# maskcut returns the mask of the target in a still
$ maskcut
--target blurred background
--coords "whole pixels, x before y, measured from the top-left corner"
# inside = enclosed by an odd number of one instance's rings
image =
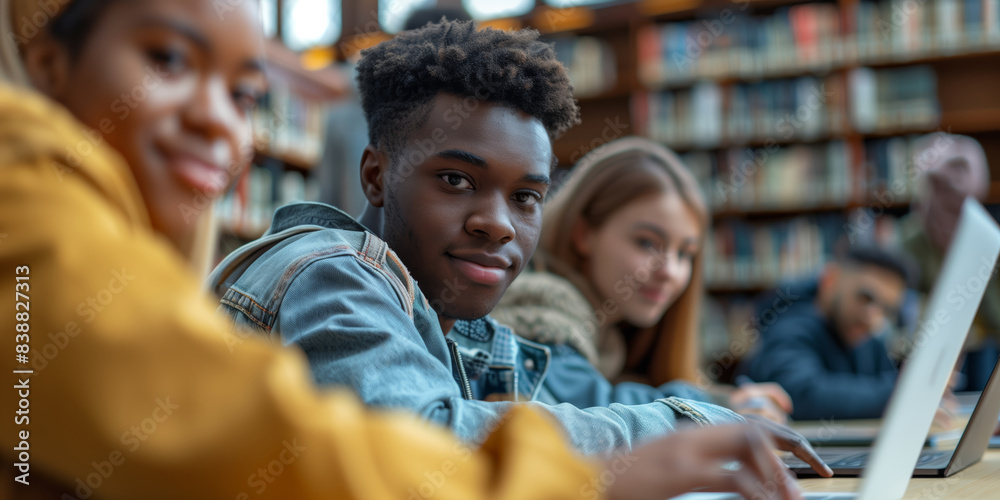
[[[257,159],[220,203],[220,256],[264,233],[274,208],[295,200],[323,200],[357,216],[364,204],[357,173],[361,151],[367,143],[366,127],[353,86],[353,64],[361,50],[390,38],[411,23],[424,24],[427,9],[444,9],[448,17],[471,17],[497,29],[535,28],[554,44],[561,60],[567,65],[582,109],[583,122],[554,145],[562,173],[590,149],[628,134],[650,137],[677,151],[699,178],[714,213],[706,248],[706,293],[709,299],[703,349],[708,373],[724,380],[750,340],[744,333],[754,308],[754,297],[796,276],[814,274],[843,245],[866,242],[895,247],[900,237],[899,219],[909,211],[918,173],[913,161],[915,137],[938,130],[972,136],[984,146],[993,179],[1000,179],[1000,0],[844,0],[822,1],[766,0],[643,0],[633,1],[551,0],[262,0],[272,89],[257,113]],[[996,217],[1000,182],[992,182],[986,204]]]

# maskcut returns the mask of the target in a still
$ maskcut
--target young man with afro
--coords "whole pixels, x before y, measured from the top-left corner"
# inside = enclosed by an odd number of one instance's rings
[[[480,30],[474,23],[444,21],[402,34],[365,52],[358,66],[358,78],[371,139],[361,158],[361,181],[370,205],[364,226],[330,206],[302,203],[279,208],[267,235],[230,255],[210,277],[211,288],[221,297],[221,310],[233,321],[304,349],[318,384],[349,386],[370,406],[407,409],[448,428],[466,443],[478,444],[516,402],[531,401],[543,393],[548,349],[516,337],[509,329],[484,318],[531,257],[539,236],[543,202],[549,189],[553,140],[579,121],[579,113],[565,69],[535,31]],[[644,405],[588,408],[532,402],[562,423],[574,445],[584,454],[606,454],[669,432],[685,421],[705,425],[743,420],[724,408],[678,398],[666,398]],[[792,450],[812,463],[820,463],[810,448],[796,436],[771,430],[780,447]]]

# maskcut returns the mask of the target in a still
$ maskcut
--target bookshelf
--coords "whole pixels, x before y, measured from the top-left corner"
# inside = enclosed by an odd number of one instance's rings
[[[313,170],[322,153],[324,119],[330,104],[348,92],[350,87],[347,77],[334,69],[308,70],[302,65],[300,56],[275,39],[268,39],[265,44],[266,68],[271,89],[258,107],[253,118],[255,155],[250,167],[242,173],[233,186],[217,203],[217,216],[221,233],[219,255],[224,255],[241,244],[260,237],[269,225],[274,208],[295,201],[318,199],[318,185]]]
[[[864,226],[864,234],[853,235],[887,243],[898,237],[897,219],[907,213],[914,188],[912,166],[913,140],[936,129],[971,135],[984,145],[994,178],[1000,180],[1000,18],[1000,0],[645,0],[573,3],[559,9],[539,0],[526,15],[482,22],[501,29],[535,28],[554,44],[577,89],[583,121],[553,145],[561,166],[568,167],[593,148],[625,135],[643,135],[660,141],[681,153],[701,181],[713,211],[709,290],[720,297],[754,292],[772,285],[777,275],[812,272],[827,259],[848,225]],[[344,26],[334,48],[341,58],[390,37],[375,23],[379,0],[343,2]],[[744,267],[760,261],[761,276],[740,275]],[[990,202],[1000,202],[1000,183],[994,183]],[[440,0],[439,6],[458,5],[458,0]],[[860,223],[874,212],[878,214],[871,223]]]
[[[668,0],[613,3],[589,8],[589,25],[563,30],[534,26],[554,37],[602,38],[614,50],[599,65],[615,68],[603,90],[580,94],[583,123],[554,145],[561,164],[568,166],[586,152],[620,135],[635,134],[653,138],[678,152],[699,178],[714,215],[706,253],[708,291],[721,300],[758,293],[785,277],[815,272],[849,236],[889,244],[899,239],[898,219],[908,212],[915,185],[913,141],[923,134],[939,130],[973,136],[983,144],[995,179],[1000,179],[1000,60],[1000,10],[995,0],[857,1],[763,1]],[[1000,202],[1000,189],[995,182],[989,202]],[[558,14],[545,9],[546,19],[560,19]],[[526,16],[526,26],[539,19],[538,14]]]
[[[721,305],[730,335],[737,336],[753,311],[752,297],[776,285],[776,280],[815,272],[849,236],[888,243],[899,240],[899,219],[908,212],[915,184],[912,170],[913,140],[937,129],[972,136],[984,146],[993,177],[988,203],[1000,203],[1000,9],[1000,0],[623,0],[598,3],[571,2],[571,8],[553,8],[544,0],[536,0],[534,8],[524,15],[481,22],[500,29],[535,28],[554,44],[577,88],[583,121],[553,145],[561,167],[568,167],[592,149],[625,135],[643,135],[660,141],[681,153],[700,181],[714,213],[706,246],[706,285],[710,296]],[[390,37],[378,24],[379,0],[343,1],[343,27],[332,49],[341,60]],[[260,158],[276,157],[284,172],[311,164],[293,153],[262,154]],[[438,0],[440,6],[457,6],[461,0]],[[816,88],[824,98],[817,103]]]
[[[996,0],[735,0],[643,0],[596,5],[564,16],[541,6],[519,21],[579,51],[568,39],[600,38],[612,52],[593,52],[607,81],[588,73],[584,92],[579,95],[583,122],[554,145],[561,166],[569,167],[585,153],[617,137],[633,134],[652,138],[679,152],[700,181],[713,214],[705,249],[705,281],[708,294],[727,319],[722,347],[746,340],[739,337],[754,311],[753,298],[788,279],[813,274],[842,246],[854,239],[891,245],[900,240],[900,219],[908,213],[915,188],[914,142],[920,135],[940,130],[972,136],[984,145],[993,181],[987,204],[1000,203],[1000,26],[1000,3]],[[576,21],[560,24],[562,16]]]

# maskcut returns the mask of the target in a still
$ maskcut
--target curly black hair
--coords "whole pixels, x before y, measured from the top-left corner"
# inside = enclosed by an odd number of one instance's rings
[[[357,78],[369,129],[369,142],[393,155],[401,149],[410,133],[424,123],[431,108],[432,100],[441,92],[512,107],[539,119],[553,140],[580,121],[579,109],[565,68],[557,59],[552,45],[539,40],[539,33],[534,30],[503,31],[490,28],[480,29],[474,21],[442,20],[419,29],[402,32],[394,38],[362,52],[362,58],[357,67]]]

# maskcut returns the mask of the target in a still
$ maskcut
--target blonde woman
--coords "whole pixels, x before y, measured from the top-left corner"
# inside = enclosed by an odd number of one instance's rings
[[[579,161],[566,183],[546,204],[542,234],[534,258],[535,272],[522,275],[512,285],[493,314],[496,319],[513,327],[520,336],[549,345],[554,353],[547,385],[553,400],[587,407],[614,403],[637,404],[669,395],[706,400],[728,406],[744,414],[758,414],[782,423],[791,409],[789,396],[776,384],[746,384],[737,389],[707,384],[699,373],[698,325],[702,293],[701,247],[710,218],[696,181],[674,153],[660,145],[638,137],[626,137],[596,149]]]

